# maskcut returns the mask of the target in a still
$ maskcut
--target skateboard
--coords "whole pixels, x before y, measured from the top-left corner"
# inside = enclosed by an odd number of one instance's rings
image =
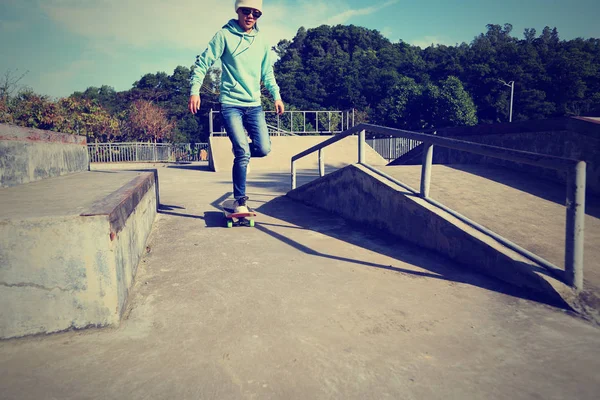
[[[245,213],[235,213],[233,204],[235,200],[225,200],[221,205],[222,210],[226,221],[226,225],[229,229],[234,226],[245,226],[254,227],[256,223],[252,217],[256,217],[258,215],[253,210],[248,207],[249,212]]]

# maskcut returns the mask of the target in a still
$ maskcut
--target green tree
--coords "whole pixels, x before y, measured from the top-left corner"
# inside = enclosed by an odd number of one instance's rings
[[[423,93],[423,87],[412,78],[402,76],[390,91],[389,96],[382,100],[377,106],[374,121],[375,123],[396,128],[409,129],[416,129],[421,128],[420,123],[420,100]]]
[[[11,112],[11,120],[17,125],[47,130],[52,130],[56,121],[59,117],[57,107],[48,96],[36,94],[32,89],[26,89],[19,92],[17,96],[10,100],[9,108]]]
[[[461,81],[456,76],[450,76],[440,83],[439,97],[436,100],[436,119],[434,123],[436,127],[459,126],[463,125],[472,126],[477,124],[478,120],[475,104],[469,94],[465,91]]]
[[[121,135],[121,125],[119,120],[113,116],[96,101],[92,101],[85,99],[63,98],[56,101],[57,117],[54,122],[53,130],[61,132],[87,136],[89,141],[113,141]]]

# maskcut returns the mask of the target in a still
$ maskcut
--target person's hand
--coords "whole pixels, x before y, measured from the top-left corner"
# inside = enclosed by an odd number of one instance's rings
[[[276,100],[274,103],[275,109],[278,115],[282,115],[284,113],[285,109],[284,102],[283,104],[282,100]]]
[[[200,108],[201,101],[199,95],[191,95],[189,99],[189,109],[192,114],[195,114]]]

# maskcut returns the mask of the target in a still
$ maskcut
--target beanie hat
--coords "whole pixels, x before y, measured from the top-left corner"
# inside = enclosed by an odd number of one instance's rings
[[[235,9],[236,13],[237,11],[240,7],[252,8],[262,12],[262,0],[236,0],[235,5]]]

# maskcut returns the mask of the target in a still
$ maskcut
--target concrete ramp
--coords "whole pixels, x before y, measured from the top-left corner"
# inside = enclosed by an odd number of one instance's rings
[[[332,137],[329,136],[299,136],[297,137],[271,137],[272,147],[271,153],[263,158],[252,158],[250,164],[252,170],[285,171],[289,171],[291,158],[295,155]],[[358,136],[350,136],[324,149],[325,167],[339,168],[358,162]],[[210,167],[214,172],[230,170],[233,163],[233,156],[231,143],[228,137],[210,137]],[[318,169],[318,151],[296,162],[298,169]],[[369,146],[366,146],[366,155],[367,163],[376,166],[383,166],[388,162]]]
[[[298,188],[288,193],[290,198],[341,216],[348,220],[378,229],[400,238],[441,254],[467,267],[502,280],[518,287],[525,288],[550,296],[557,300],[561,298],[569,303],[573,295],[571,289],[550,275],[547,271],[488,236],[475,229],[403,188],[363,166],[357,164],[339,170]]]

